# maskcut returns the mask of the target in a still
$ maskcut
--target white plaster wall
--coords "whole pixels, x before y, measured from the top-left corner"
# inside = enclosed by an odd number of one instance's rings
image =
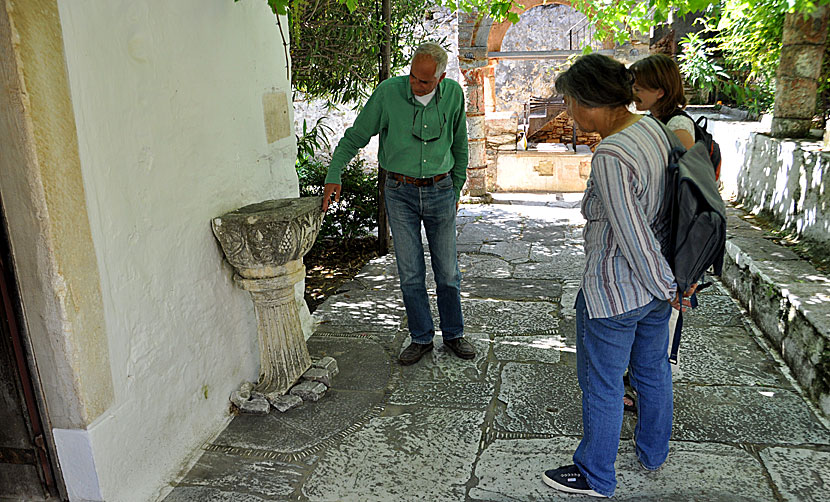
[[[769,131],[769,124],[765,121],[737,121],[728,116],[712,113],[696,113],[692,107],[686,109],[694,119],[698,120],[701,115],[705,116],[709,119],[707,129],[713,136],[720,146],[722,159],[721,166],[721,176],[720,180],[723,186],[721,193],[724,200],[733,200],[737,196],[740,172],[744,163],[755,132]]]
[[[266,140],[262,96],[266,92],[290,91],[280,33],[264,0],[146,0],[58,0],[91,228],[97,254],[115,392],[115,404],[87,428],[103,499],[114,501],[144,501],[156,498],[165,482],[171,480],[196,448],[226,425],[229,393],[243,381],[257,378],[258,358],[255,317],[249,294],[234,286],[231,272],[214,240],[209,223],[212,218],[240,206],[266,199],[297,196],[298,186],[293,164],[296,148],[293,133],[269,145]],[[60,458],[62,464],[71,460],[72,451]]]
[[[796,140],[773,138],[760,133],[752,136],[746,161],[741,170],[738,186],[738,199],[750,212],[757,213],[765,212],[777,219],[784,230],[826,245],[830,243],[830,180],[826,172],[830,163],[830,154],[821,150],[821,143],[817,141]]]
[[[830,194],[826,172],[830,163],[830,154],[821,150],[820,141],[781,139],[768,137],[771,118],[768,114],[759,121],[737,121],[728,116],[717,114],[695,112],[694,108],[687,109],[694,118],[704,115],[709,118],[708,128],[720,145],[722,156],[721,181],[723,185],[722,195],[725,200],[736,200],[752,213],[765,212],[777,219],[784,230],[823,244],[830,243]]]

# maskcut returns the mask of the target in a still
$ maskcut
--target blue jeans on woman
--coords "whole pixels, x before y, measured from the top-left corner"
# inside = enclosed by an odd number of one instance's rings
[[[636,454],[644,468],[655,471],[667,459],[672,426],[673,400],[671,369],[667,356],[668,334],[668,323],[672,309],[669,302],[655,299],[644,306],[610,318],[589,318],[583,294],[580,290],[576,300],[577,326],[577,366],[578,380],[583,393],[582,404],[583,437],[573,457],[592,489],[603,495],[612,496],[616,487],[615,465],[623,417],[624,373],[628,367],[631,385],[637,392],[638,418],[634,433]]]
[[[445,341],[463,337],[463,321],[460,298],[460,285],[461,275],[458,265],[456,247],[456,198],[451,176],[447,176],[432,185],[421,187],[387,178],[385,185],[385,200],[390,228],[392,233],[399,277],[412,343],[427,344],[433,340],[434,326],[425,281],[425,258],[421,235],[422,222],[426,235],[436,284],[437,302],[442,334]]]

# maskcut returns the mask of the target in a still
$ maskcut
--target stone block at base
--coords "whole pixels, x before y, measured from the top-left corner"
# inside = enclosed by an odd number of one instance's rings
[[[327,387],[331,387],[331,376],[329,371],[320,368],[312,367],[303,374],[301,378],[306,381],[319,382],[323,384]]]
[[[290,389],[290,394],[299,397],[304,401],[309,401],[316,402],[325,394],[327,387],[323,384],[319,382],[309,381],[304,381]]]
[[[270,410],[270,404],[264,396],[260,394],[253,394],[250,398],[246,399],[244,394],[239,391],[234,391],[231,395],[230,400],[242,413],[255,414],[268,414]]]
[[[272,393],[265,396],[268,401],[274,408],[283,413],[293,408],[295,408],[303,404],[303,399],[297,396],[289,394],[283,395],[279,395],[275,393]]]
[[[339,369],[336,360],[330,356],[326,356],[319,360],[312,363],[312,368],[318,368],[326,370],[329,372],[330,377],[335,377],[339,373]]]

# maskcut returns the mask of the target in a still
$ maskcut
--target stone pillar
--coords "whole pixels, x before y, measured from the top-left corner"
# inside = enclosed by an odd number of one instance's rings
[[[486,154],[485,118],[485,82],[487,59],[487,47],[474,45],[478,16],[477,12],[467,13],[459,12],[458,17],[458,27],[459,67],[462,74],[466,97],[466,111],[468,131],[469,164],[468,165],[466,191],[472,196],[483,196],[487,193],[486,178],[487,159]]]
[[[485,112],[496,112],[496,94],[495,71],[495,59],[493,63],[484,68],[484,88]]]
[[[300,258],[287,263],[274,269],[275,277],[249,279],[237,274],[234,278],[236,283],[251,294],[254,303],[257,320],[261,362],[259,378],[255,390],[264,394],[275,392],[283,395],[312,365],[303,334],[294,292],[295,285],[305,277],[305,268]]]
[[[483,196],[487,193],[486,180],[486,169],[487,165],[486,150],[484,88],[484,74],[485,68],[481,67],[466,68],[462,67],[460,72],[463,74],[466,88],[467,107],[466,111],[468,134],[469,162],[467,172],[467,190],[471,196]]]
[[[257,319],[261,356],[260,376],[255,389],[264,394],[284,394],[312,365],[301,326],[294,286],[305,277],[305,268],[301,260],[312,246],[322,223],[322,196],[266,201],[241,208],[214,219],[211,225],[228,261],[236,269],[235,282],[251,294],[254,302]]]
[[[815,108],[818,79],[820,75],[828,28],[828,6],[817,6],[814,11],[805,18],[804,14],[798,12],[786,14],[783,30],[781,56],[778,70],[772,128],[772,135],[776,137],[802,138],[808,135]]]

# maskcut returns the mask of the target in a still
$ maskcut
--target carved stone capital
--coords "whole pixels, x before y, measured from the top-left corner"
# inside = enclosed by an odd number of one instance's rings
[[[282,274],[279,268],[288,262],[301,259],[313,245],[322,223],[322,197],[305,197],[299,198],[270,200],[243,207],[225,214],[212,220],[213,232],[220,244],[229,263],[236,268],[238,273],[245,278],[256,278],[271,277]]]

